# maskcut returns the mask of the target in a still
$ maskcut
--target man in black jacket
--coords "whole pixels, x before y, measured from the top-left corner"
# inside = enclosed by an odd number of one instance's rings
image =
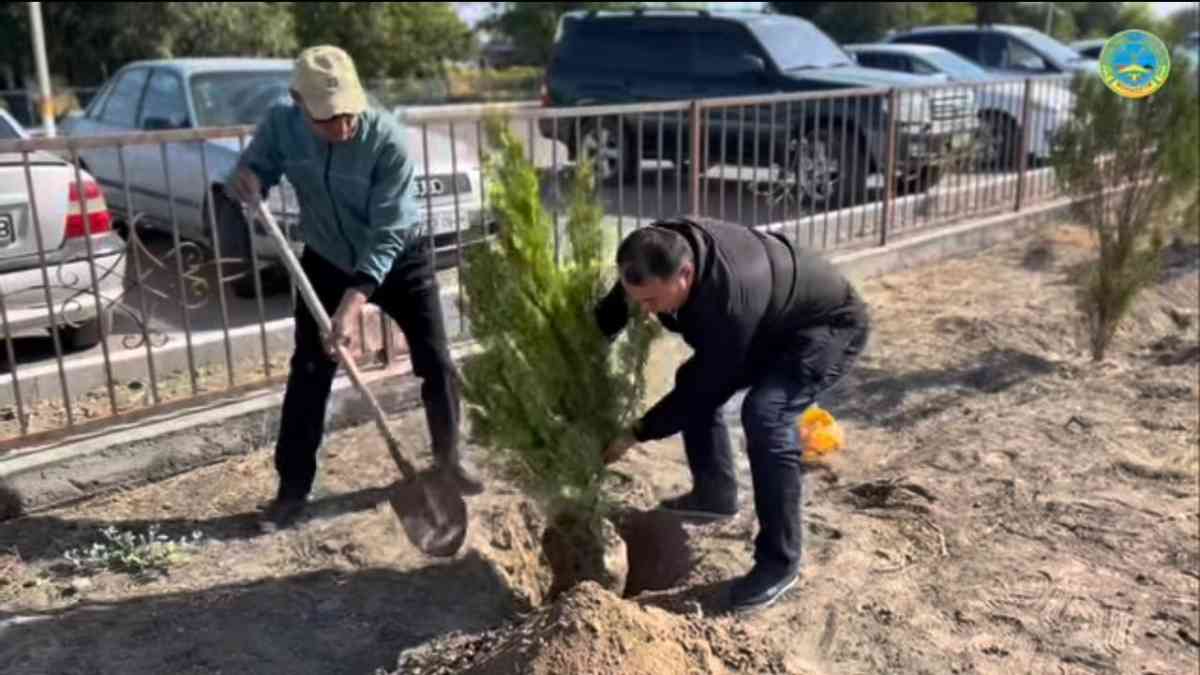
[[[737,486],[729,435],[721,409],[735,393],[747,389],[741,416],[747,444],[759,526],[753,570],[733,583],[730,601],[735,611],[766,607],[797,582],[801,559],[801,509],[804,496],[803,464],[794,421],[819,395],[842,378],[864,348],[869,333],[867,308],[851,285],[824,257],[793,248],[784,238],[739,225],[710,220],[671,219],[632,232],[621,245],[616,256],[621,278],[595,310],[600,328],[612,339],[626,326],[630,301],[653,313],[667,330],[679,333],[695,353],[677,370],[675,388],[605,449],[605,462],[617,461],[633,444],[682,433],[693,484],[691,492],[662,502],[662,508],[710,521],[729,517],[737,513]]]

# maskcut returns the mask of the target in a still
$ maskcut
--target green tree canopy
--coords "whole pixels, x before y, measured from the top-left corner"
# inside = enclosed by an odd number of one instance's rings
[[[358,2],[314,3],[300,2],[293,5],[297,38],[301,48],[317,44],[335,44],[346,50],[354,58],[362,78],[400,78],[440,74],[443,60],[464,60],[472,57],[478,47],[470,30],[457,15],[450,3],[372,3]]]
[[[155,55],[166,58],[221,56],[266,57],[289,57],[294,55],[298,46],[292,13],[286,3],[252,2],[173,2],[139,5],[141,11],[150,11],[153,19],[141,21],[153,24],[157,31],[154,47]]]
[[[511,3],[495,3],[499,11],[496,16],[482,23],[482,27],[509,40],[517,51],[516,62],[523,65],[545,66],[551,58],[554,37],[560,19],[566,12],[595,9],[618,9],[635,5],[637,3],[603,2],[515,2]]]
[[[146,58],[170,58],[190,56],[292,56],[296,50],[297,42],[289,3],[247,2],[172,2],[164,3],[95,2],[91,3],[42,3],[42,13],[50,71],[77,86],[97,84],[128,62]],[[0,3],[0,63],[9,65],[19,87],[34,71],[27,3]]]

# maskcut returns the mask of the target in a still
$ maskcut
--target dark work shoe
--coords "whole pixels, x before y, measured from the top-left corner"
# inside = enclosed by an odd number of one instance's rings
[[[730,590],[730,609],[736,612],[743,612],[763,609],[769,606],[799,581],[800,571],[798,567],[790,571],[770,572],[756,565],[748,574],[735,580]]]
[[[305,511],[307,504],[307,500],[303,498],[276,498],[263,511],[259,519],[259,529],[265,533],[270,533],[290,527]]]
[[[737,514],[737,505],[725,506],[704,502],[696,496],[693,491],[689,493],[661,501],[659,509],[673,513],[683,518],[706,522],[714,522],[731,518]]]
[[[464,495],[473,496],[482,494],[485,488],[481,480],[469,469],[461,463],[447,463],[439,465],[440,470],[449,477],[451,483]]]

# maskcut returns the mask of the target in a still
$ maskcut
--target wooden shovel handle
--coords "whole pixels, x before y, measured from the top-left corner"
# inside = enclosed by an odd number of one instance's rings
[[[302,298],[318,325],[322,336],[327,337],[333,332],[331,320],[302,269],[291,248],[264,201],[258,200],[254,213],[263,223],[267,231],[279,249],[284,262],[300,291]],[[386,441],[390,455],[406,478],[413,478],[417,473],[415,466],[401,453],[399,443],[386,423],[386,417],[380,405],[363,380],[353,359],[344,346],[337,345],[337,355],[356,388],[367,400],[371,408],[376,426]]]

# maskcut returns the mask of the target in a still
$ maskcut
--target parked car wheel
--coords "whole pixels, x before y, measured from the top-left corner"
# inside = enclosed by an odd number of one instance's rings
[[[816,209],[838,209],[865,200],[870,161],[864,142],[853,142],[853,135],[845,139],[842,125],[835,123],[831,128],[822,122],[816,129],[809,129],[801,141],[798,129],[788,147],[788,176],[794,192],[796,177],[799,176],[799,190],[802,200]],[[857,134],[853,129],[846,129],[846,134]]]
[[[59,336],[62,346],[71,350],[82,350],[89,349],[99,344],[104,335],[111,334],[113,319],[112,310],[105,310],[98,317],[73,325],[64,325],[59,328]]]
[[[1019,164],[1018,160],[1020,144],[1020,128],[1016,121],[1009,116],[999,112],[991,111],[980,114],[981,123],[980,130],[982,151],[980,155],[980,168],[1005,171],[1014,170]]]
[[[923,193],[928,191],[940,181],[945,171],[945,166],[941,164],[927,164],[919,169],[906,179],[901,179],[898,186],[897,192],[899,196]]]
[[[288,273],[281,263],[263,263],[257,273],[262,294],[264,298],[280,295],[290,292],[291,288],[291,281]],[[243,299],[254,299],[256,295],[255,283],[253,275],[248,269],[244,274],[232,282],[233,291],[236,297]]]
[[[635,180],[640,166],[640,162],[633,136],[627,128],[623,134],[615,121],[590,121],[584,124],[574,150],[575,158],[596,159],[596,178],[603,184],[613,184],[622,179],[627,182]]]

